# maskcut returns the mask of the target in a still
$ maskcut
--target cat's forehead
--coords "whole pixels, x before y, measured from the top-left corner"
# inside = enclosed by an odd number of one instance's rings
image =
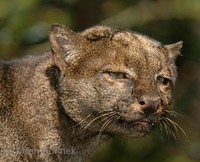
[[[136,50],[134,51],[140,52],[145,51],[150,54],[159,55],[162,50],[162,46],[161,43],[149,37],[138,33],[126,31],[116,33],[113,39],[117,41],[117,43],[121,44],[122,46],[123,44],[125,45],[132,50]]]
[[[153,50],[154,46],[160,46],[161,44],[161,43],[145,35],[143,35],[139,33],[131,31],[118,28],[116,28],[105,26],[94,26],[96,27],[92,27],[82,32],[81,35],[89,40],[101,40],[106,38],[107,39],[117,41],[115,40],[120,41],[124,43],[131,44],[129,45],[140,42],[142,44],[144,44],[150,48],[148,49],[152,48]]]
[[[112,66],[115,71],[121,70],[123,71],[126,67],[130,72],[130,70],[136,73],[138,74],[136,75],[143,74],[144,75],[152,73],[156,73],[161,68],[162,64],[165,60],[162,51],[161,47],[162,45],[158,42],[145,36],[140,34],[127,31],[117,31],[111,36],[113,37],[104,38],[97,41],[92,42],[90,53],[92,56],[89,62],[92,63],[92,64],[94,68],[94,64],[100,68],[99,66]],[[90,34],[90,38],[94,39],[98,37],[91,35]],[[96,54],[94,52],[95,50]]]
[[[116,63],[122,64],[126,64],[127,67],[136,69],[137,70],[143,70],[147,69],[156,70],[160,68],[162,63],[166,62],[165,55],[165,54],[160,43],[145,36],[141,35],[137,33],[128,32],[124,31],[126,32],[117,33],[113,38],[114,42],[111,48],[112,48],[113,52],[117,56],[115,56],[114,60],[116,60]],[[124,61],[119,61],[122,60]]]
[[[161,43],[147,36],[134,32],[117,28],[115,28],[104,26],[96,26],[91,28],[90,28],[83,32],[82,36],[86,37],[87,39],[93,41],[99,45],[100,46],[95,46],[95,50],[97,50],[102,51],[100,55],[98,53],[98,56],[107,57],[112,57],[116,55],[117,55],[118,59],[126,59],[134,61],[135,60],[143,62],[145,61],[143,60],[150,61],[154,58],[153,60],[157,60],[155,58],[161,57],[162,60],[164,58],[161,53],[163,52]],[[97,42],[102,42],[98,44]],[[144,60],[141,59],[144,58]]]
[[[145,35],[139,34],[139,33],[126,30],[120,30],[122,29],[100,26],[96,26],[98,27],[91,28],[83,32],[82,35],[89,40],[89,51],[91,58],[88,62],[94,66],[87,66],[92,68],[97,69],[104,67],[112,67],[113,70],[116,71],[127,69],[132,72],[139,76],[154,76],[160,72],[158,71],[164,71],[168,73],[167,71],[172,68],[168,66],[173,65],[169,63],[169,54],[164,45],[157,41]]]

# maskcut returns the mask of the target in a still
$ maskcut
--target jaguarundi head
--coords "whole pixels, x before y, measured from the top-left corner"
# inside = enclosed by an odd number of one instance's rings
[[[83,129],[101,134],[117,134],[135,137],[140,137],[145,135],[152,131],[155,126],[168,122],[167,114],[174,113],[171,109],[173,91],[177,75],[176,70],[175,61],[180,52],[182,46],[182,42],[178,42],[174,44],[164,45],[146,36],[136,33],[120,29],[103,26],[92,27],[81,33],[76,33],[62,25],[56,24],[51,26],[49,34],[52,51],[52,58],[54,63],[59,69],[61,73],[60,82],[61,100],[66,113]]]

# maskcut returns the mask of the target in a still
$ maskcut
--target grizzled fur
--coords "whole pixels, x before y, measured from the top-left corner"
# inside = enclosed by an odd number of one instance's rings
[[[0,62],[0,161],[46,161],[50,162],[55,161],[84,161],[94,154],[96,149],[104,142],[110,140],[112,136],[116,134],[134,137],[139,137],[144,136],[152,131],[154,127],[160,123],[166,112],[171,106],[173,88],[176,78],[175,60],[183,43],[181,42],[169,45],[163,45],[158,42],[140,34],[109,27],[101,26],[92,27],[81,33],[76,33],[67,28],[62,25],[55,24],[50,28],[49,37],[52,50],[44,55],[6,62]]]

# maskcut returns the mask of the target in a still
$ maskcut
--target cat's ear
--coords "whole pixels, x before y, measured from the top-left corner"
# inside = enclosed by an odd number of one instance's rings
[[[180,56],[180,52],[183,45],[183,42],[181,41],[178,42],[173,44],[165,45],[164,46],[168,52],[170,60],[174,62],[176,59],[179,54]]]
[[[70,29],[66,27],[63,25],[57,24],[53,24],[50,28],[49,32],[49,36],[52,52],[52,58],[55,65],[60,69],[62,76],[65,76],[67,66],[67,62],[71,62],[69,63],[72,64],[76,62],[78,55],[80,55],[81,51],[81,48],[86,40],[79,34],[74,32]]]

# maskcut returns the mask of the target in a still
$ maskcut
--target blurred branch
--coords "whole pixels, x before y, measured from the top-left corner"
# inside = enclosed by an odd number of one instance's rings
[[[199,21],[200,19],[200,1],[198,0],[171,0],[165,1],[167,0],[154,1],[150,1],[145,0],[141,1],[137,4],[128,8],[116,15],[100,22],[101,24],[118,26],[128,28],[138,25],[142,25],[149,22],[153,20],[162,20],[174,18],[181,19],[191,19]]]

